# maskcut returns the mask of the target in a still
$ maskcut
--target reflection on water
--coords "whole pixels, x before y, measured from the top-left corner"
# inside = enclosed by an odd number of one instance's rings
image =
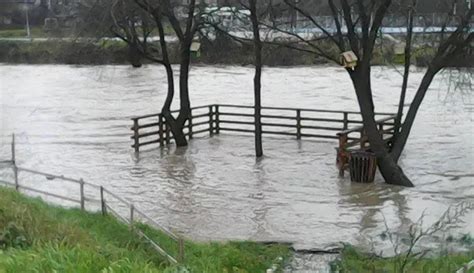
[[[2,155],[7,153],[9,134],[16,131],[18,138],[18,159],[20,164],[32,168],[84,179],[91,182],[105,185],[135,202],[140,208],[168,226],[198,240],[243,239],[294,242],[297,249],[327,248],[340,241],[365,245],[385,231],[385,220],[389,226],[403,230],[417,219],[426,210],[426,223],[434,222],[448,207],[461,201],[474,199],[473,174],[473,108],[465,105],[466,95],[456,100],[455,93],[448,103],[439,99],[442,85],[437,81],[428,94],[401,164],[418,187],[407,189],[382,184],[380,175],[374,185],[351,184],[347,179],[340,179],[334,163],[336,143],[276,138],[264,138],[265,158],[256,161],[253,155],[253,137],[226,134],[194,139],[187,148],[152,149],[135,156],[130,146],[130,116],[158,112],[166,91],[165,76],[160,67],[150,66],[140,69],[132,69],[126,66],[104,66],[100,67],[49,65],[39,66],[17,65],[0,65],[1,82],[0,97],[0,119]],[[355,110],[357,106],[349,79],[343,69],[328,67],[298,67],[294,68],[266,68],[264,75],[263,104],[277,106]],[[191,98],[194,105],[221,103],[252,104],[252,68],[203,66],[193,68],[190,81],[192,89]],[[385,68],[375,68],[374,89],[378,110],[384,112],[395,111],[400,79],[397,73]],[[21,181],[45,188],[74,192],[78,190],[64,185],[59,189],[43,179],[24,175]],[[460,232],[474,232],[474,216],[470,214]],[[422,76],[422,72],[414,72],[410,86],[410,97]],[[378,242],[381,248],[387,247],[385,242]]]

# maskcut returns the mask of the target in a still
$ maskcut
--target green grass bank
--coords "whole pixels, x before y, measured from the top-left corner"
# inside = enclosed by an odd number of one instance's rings
[[[474,259],[474,248],[467,252],[461,253],[451,253],[447,251],[442,251],[433,257],[429,255],[424,257],[420,255],[408,258],[404,255],[400,255],[395,257],[383,258],[372,254],[364,253],[351,246],[346,246],[342,252],[340,258],[331,264],[332,272],[343,273],[454,273],[468,263]],[[468,273],[474,273],[474,268],[468,271]],[[469,237],[471,241],[466,243],[472,244],[472,237]]]
[[[291,251],[288,246],[273,244],[269,245],[250,242],[200,243],[185,241],[185,263],[181,266],[171,264],[148,244],[133,233],[127,225],[120,222],[111,216],[103,216],[99,213],[90,213],[75,209],[67,209],[50,205],[37,198],[29,198],[13,190],[0,187],[0,273],[36,273],[40,272],[75,273],[99,272],[108,273],[122,272],[159,273],[189,272],[204,273],[260,273],[276,264],[281,268],[290,263]],[[337,260],[331,263],[331,273],[452,273],[474,259],[474,240],[470,234],[457,239],[450,237],[450,240],[460,240],[470,251],[458,253],[437,250],[437,254],[405,259],[404,255],[388,258],[382,258],[376,255],[362,252],[351,246],[346,246]],[[178,251],[176,244],[164,234],[148,226],[140,224],[144,231],[173,255]]]
[[[146,243],[130,231],[129,227],[110,216],[103,216],[98,213],[89,213],[74,209],[65,209],[47,204],[39,199],[28,198],[12,190],[0,187],[0,273],[65,272],[69,273],[102,272],[106,273],[117,272],[131,272],[144,273],[164,272],[253,273],[264,272],[275,263],[283,264],[290,255],[289,247],[281,245],[267,245],[249,242],[205,243],[197,243],[189,241],[185,243],[185,259],[184,268],[169,263]],[[148,234],[172,252],[171,242],[160,232],[148,227]]]

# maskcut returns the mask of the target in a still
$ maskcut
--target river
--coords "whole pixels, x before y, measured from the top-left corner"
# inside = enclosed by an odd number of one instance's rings
[[[18,144],[17,155],[19,165],[39,170],[83,178],[87,181],[106,186],[126,197],[163,224],[196,240],[216,240],[243,239],[290,242],[298,249],[327,249],[339,242],[348,242],[365,247],[373,243],[384,248],[388,243],[380,236],[385,230],[385,221],[392,230],[403,231],[425,213],[425,226],[434,222],[450,206],[463,201],[474,201],[474,134],[472,90],[456,91],[448,88],[442,75],[436,79],[424,102],[401,162],[402,167],[415,184],[416,188],[403,188],[385,185],[379,175],[375,184],[367,185],[353,184],[347,179],[340,179],[335,165],[335,141],[324,142],[286,138],[264,138],[265,159],[256,161],[253,155],[253,137],[223,133],[219,136],[195,138],[186,149],[149,149],[136,158],[130,146],[130,116],[158,112],[165,96],[166,88],[164,70],[157,66],[146,66],[140,69],[123,66],[11,65],[0,65],[0,118],[2,158],[9,156],[8,147],[11,133],[16,132]],[[311,67],[265,68],[263,79],[263,105],[268,106],[297,107],[344,110],[357,110],[354,92],[346,72],[338,67],[313,66]],[[194,106],[217,103],[251,104],[253,68],[249,67],[219,66],[197,66],[192,68],[190,79],[191,99]],[[402,77],[392,68],[376,67],[372,76],[377,112],[395,112]],[[60,192],[73,191],[41,178],[24,174],[20,181]],[[413,95],[424,71],[413,68],[409,89],[409,99]],[[474,232],[474,217],[472,213],[465,217],[459,233]],[[3,169],[4,176],[11,175]]]

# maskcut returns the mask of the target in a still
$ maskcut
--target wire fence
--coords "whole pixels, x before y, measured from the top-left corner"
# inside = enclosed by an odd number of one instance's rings
[[[120,221],[129,225],[131,230],[144,240],[161,255],[174,264],[179,264],[184,262],[185,253],[184,242],[183,238],[168,229],[139,209],[132,203],[102,186],[87,182],[82,179],[77,179],[30,169],[18,166],[16,162],[16,158],[15,135],[13,134],[11,144],[11,160],[0,160],[0,164],[9,167],[13,170],[13,181],[0,177],[0,185],[12,187],[19,191],[26,193],[33,193],[58,199],[72,203],[75,206],[79,206],[82,211],[91,210],[100,211],[104,216],[108,214],[112,215]],[[71,197],[70,190],[66,194],[54,193],[49,190],[40,189],[36,186],[31,186],[20,182],[20,173],[25,173],[42,176],[50,181],[63,181],[71,184],[77,186],[77,195]],[[144,226],[139,224],[147,224],[163,233],[167,239],[174,242],[177,249],[176,254],[172,255],[170,250],[165,248],[158,240],[151,238]],[[126,209],[129,214],[125,216],[118,211]],[[61,184],[61,188],[65,188],[65,184]],[[90,209],[85,207],[90,204]]]

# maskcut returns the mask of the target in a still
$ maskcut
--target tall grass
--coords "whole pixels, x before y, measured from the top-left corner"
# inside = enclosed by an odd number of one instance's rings
[[[399,260],[403,258],[402,256],[398,256],[389,258],[383,258],[370,254],[363,253],[350,246],[346,246],[343,251],[339,259],[331,264],[332,272],[336,273],[454,273],[465,264],[474,259],[474,249],[465,253],[453,253],[445,252],[435,257],[417,258],[410,258],[409,265],[406,269],[401,269]]]
[[[220,273],[225,272],[254,273],[263,272],[275,263],[282,263],[289,255],[289,249],[281,245],[265,245],[249,242],[205,243],[185,242],[186,258],[183,267],[170,264],[146,243],[132,233],[128,226],[119,222],[111,216],[83,212],[77,209],[66,209],[49,205],[38,199],[27,198],[11,190],[0,188],[0,273],[27,272],[105,272],[179,272],[184,271],[202,273]],[[141,226],[148,234],[166,248],[174,252],[173,243],[162,233],[147,226]]]

